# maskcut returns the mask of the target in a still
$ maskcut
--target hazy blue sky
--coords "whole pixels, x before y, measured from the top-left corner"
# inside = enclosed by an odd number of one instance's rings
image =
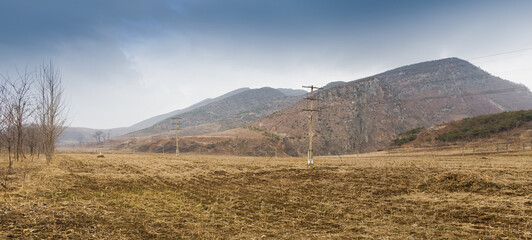
[[[448,57],[457,57],[468,60],[494,75],[532,87],[532,1],[448,0],[444,1],[312,0],[293,1],[289,0],[144,0],[92,0],[88,1],[66,0],[0,0],[0,74],[14,73],[16,68],[34,68],[44,61],[52,60],[62,71],[64,84],[70,104],[71,125],[98,128],[106,128],[128,126],[152,116],[183,108],[208,97],[214,97],[240,87],[257,87],[298,88],[308,84],[323,85],[332,81],[350,81],[404,65]],[[498,53],[505,54],[479,58]]]

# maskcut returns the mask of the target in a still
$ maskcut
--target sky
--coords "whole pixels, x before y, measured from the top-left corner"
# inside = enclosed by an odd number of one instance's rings
[[[235,89],[245,87],[257,88],[265,87],[302,89],[302,85],[322,86],[334,81],[351,81],[405,65],[449,57],[457,57],[469,61],[494,75],[532,88],[532,1],[453,0],[435,1],[327,0],[90,0],[0,0],[0,75],[14,75],[18,69],[35,69],[44,62],[52,61],[60,70],[69,110],[69,126],[97,128],[126,127],[153,116],[184,108],[207,98],[213,98]]]

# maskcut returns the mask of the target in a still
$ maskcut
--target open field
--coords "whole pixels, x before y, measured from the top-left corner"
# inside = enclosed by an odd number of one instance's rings
[[[307,167],[305,158],[266,158],[184,155],[176,159],[174,155],[150,154],[109,154],[102,158],[87,154],[62,154],[48,167],[43,160],[17,162],[13,171],[7,174],[5,158],[1,161],[0,212],[0,238],[144,239],[148,238],[297,239],[369,239],[450,239],[532,239],[532,152],[525,153],[480,155],[467,155],[379,153],[356,156],[317,157],[315,167]]]

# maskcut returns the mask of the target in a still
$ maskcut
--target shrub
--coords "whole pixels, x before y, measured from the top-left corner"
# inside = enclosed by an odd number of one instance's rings
[[[412,129],[401,134],[399,135],[411,135],[420,133],[422,129],[425,129],[422,127],[418,127],[413,129]]]
[[[417,138],[417,135],[411,135],[409,136],[397,139],[395,139],[393,143],[396,145],[400,146],[406,143],[413,141]]]
[[[406,143],[414,141],[416,138],[417,140],[417,134],[420,133],[423,128],[424,127],[419,127],[412,129],[398,135],[403,137],[396,139],[393,142],[394,145],[401,146]]]
[[[454,129],[448,132],[441,134],[434,139],[441,141],[448,141],[467,140],[480,137],[485,137],[497,133],[513,129],[520,126],[524,123],[532,121],[532,110],[524,111],[503,112],[503,113],[485,115],[469,118],[456,122],[450,124]]]

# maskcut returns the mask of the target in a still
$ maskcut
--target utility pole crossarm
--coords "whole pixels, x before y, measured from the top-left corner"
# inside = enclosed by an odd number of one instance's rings
[[[303,99],[312,100],[320,100],[317,98],[311,97],[307,97]]]

